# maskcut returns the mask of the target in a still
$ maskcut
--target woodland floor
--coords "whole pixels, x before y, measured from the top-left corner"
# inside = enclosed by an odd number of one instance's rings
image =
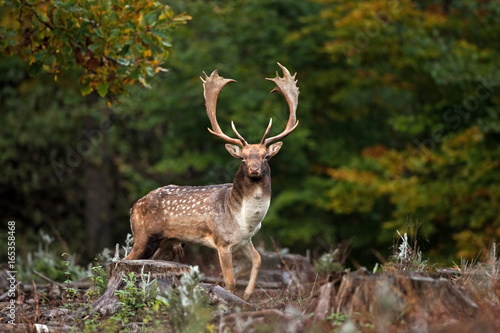
[[[439,332],[500,332],[500,287],[498,271],[500,267],[498,261],[479,264],[467,269],[417,271],[395,265],[386,265],[382,272],[372,273],[363,268],[356,271],[343,270],[324,275],[316,274],[306,258],[301,256],[266,253],[255,293],[247,304],[236,302],[230,299],[206,297],[202,300],[198,299],[199,293],[190,287],[198,284],[184,281],[180,284],[185,287],[186,299],[179,296],[182,292],[162,303],[163,307],[153,302],[141,304],[139,283],[134,290],[121,285],[121,290],[126,290],[125,299],[127,306],[119,306],[107,314],[88,307],[96,302],[98,295],[88,296],[87,291],[94,284],[88,281],[66,283],[18,284],[16,303],[15,324],[8,324],[11,305],[3,290],[0,302],[0,332],[169,332],[173,331],[196,332]],[[205,276],[201,281],[205,288],[201,294],[205,295],[213,284],[223,284],[216,268],[211,264],[201,268]],[[236,296],[242,296],[245,282],[245,264],[239,265],[237,260],[234,269],[241,272]],[[71,290],[76,293],[68,297]]]

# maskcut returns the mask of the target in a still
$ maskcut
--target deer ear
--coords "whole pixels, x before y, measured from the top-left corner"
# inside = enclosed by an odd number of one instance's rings
[[[239,146],[234,145],[230,144],[226,144],[225,146],[228,151],[232,156],[236,158],[240,158],[242,157],[241,152],[241,150]]]
[[[283,142],[277,142],[271,145],[267,148],[268,159],[269,159],[278,153],[283,144]]]

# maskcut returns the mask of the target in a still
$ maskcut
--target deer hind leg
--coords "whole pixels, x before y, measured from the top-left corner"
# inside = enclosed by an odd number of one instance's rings
[[[179,242],[180,241],[174,240],[165,239],[160,242],[159,247],[153,255],[151,259],[156,260],[163,260],[168,261],[177,260],[182,261],[184,258],[183,243]]]
[[[225,281],[226,289],[229,292],[234,293],[235,287],[235,282],[232,263],[232,253],[230,247],[225,247],[221,248],[218,248],[218,253],[221,267],[223,275]]]
[[[131,229],[133,237],[133,247],[131,252],[126,256],[125,260],[149,259],[154,254],[158,247],[162,238],[158,233],[149,233],[143,228],[148,221],[148,219],[142,208],[141,209],[142,203],[140,199],[131,209],[130,220]]]
[[[148,259],[152,257],[157,250],[160,244],[161,238],[157,235],[153,235],[149,236],[143,235],[134,235],[134,242],[132,250],[129,255],[124,260]]]
[[[251,272],[248,285],[244,293],[244,299],[247,300],[251,296],[254,291],[258,273],[261,265],[261,259],[260,255],[256,250],[250,240],[242,249],[242,251],[247,258],[251,261],[252,265]]]

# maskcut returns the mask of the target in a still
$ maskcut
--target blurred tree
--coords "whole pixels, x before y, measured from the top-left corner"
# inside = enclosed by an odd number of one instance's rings
[[[6,171],[2,180],[4,213],[11,219],[19,220],[21,225],[37,227],[47,223],[55,233],[61,233],[60,239],[73,240],[76,236],[86,241],[75,240],[74,245],[83,244],[89,255],[94,256],[96,251],[112,244],[114,217],[112,211],[116,188],[113,175],[115,166],[113,149],[109,146],[107,133],[117,117],[96,94],[114,99],[137,81],[148,88],[148,79],[164,70],[162,66],[168,57],[171,46],[170,40],[173,29],[191,18],[184,14],[175,16],[171,8],[157,1],[36,1],[1,1],[0,6],[0,50],[5,56],[2,65],[5,69],[0,90],[2,108],[11,124],[5,131],[4,149],[2,159]],[[53,80],[46,75],[31,79],[22,72],[32,75],[49,73]],[[27,68],[13,57],[17,57],[27,63]],[[86,230],[85,237],[74,230]],[[13,208],[10,204],[12,199],[16,204]]]
[[[364,1],[323,0],[295,2],[276,0],[196,1],[168,1],[174,12],[188,12],[194,19],[173,34],[166,28],[167,39],[151,33],[145,16],[132,20],[136,30],[127,31],[126,19],[102,25],[102,34],[94,24],[83,24],[58,2],[24,2],[16,6],[28,6],[23,15],[33,20],[35,13],[53,10],[74,23],[62,26],[64,33],[39,32],[51,53],[44,53],[30,40],[30,51],[22,55],[28,64],[19,62],[21,25],[0,6],[2,49],[18,56],[1,60],[0,107],[9,125],[2,129],[0,155],[4,171],[0,176],[0,206],[6,217],[39,227],[48,223],[76,248],[94,243],[97,248],[108,244],[83,235],[79,230],[94,230],[93,238],[111,237],[120,242],[129,230],[129,209],[136,200],[158,186],[169,184],[192,185],[231,182],[239,163],[227,154],[222,142],[205,131],[209,123],[205,113],[200,74],[218,69],[221,75],[239,82],[224,89],[219,98],[218,117],[223,130],[231,134],[231,119],[248,141],[259,141],[270,117],[274,119],[273,131],[278,132],[285,126],[288,109],[281,95],[268,95],[273,86],[263,78],[274,76],[277,60],[298,74],[300,94],[297,114],[300,124],[277,157],[272,160],[274,198],[257,240],[267,241],[271,235],[278,245],[300,252],[308,248],[316,252],[328,252],[330,244],[351,239],[353,261],[367,265],[376,260],[370,248],[388,256],[395,230],[404,228],[409,220],[421,224],[421,236],[429,240],[428,249],[440,259],[474,254],[499,232],[498,210],[499,114],[498,75],[499,1],[484,2]],[[141,38],[120,39],[108,46],[118,27],[126,35],[137,31],[158,42],[157,36],[175,46],[169,55],[168,71],[155,74],[164,53],[149,49]],[[109,108],[94,92],[82,100],[78,90],[100,92],[111,97],[129,86],[129,93]],[[66,63],[58,58],[82,46],[89,61],[97,58],[98,68],[92,71],[87,62],[68,57]],[[85,14],[91,22],[129,14],[95,10]],[[86,37],[76,44],[63,38],[79,28]],[[84,6],[108,6],[126,3],[117,1],[87,2]],[[52,76],[27,77],[26,72],[49,71]],[[171,12],[155,5],[144,10]],[[99,229],[101,221],[108,221],[108,229]],[[132,80],[119,79],[120,75],[130,75]],[[66,53],[57,53],[65,42]],[[151,88],[143,89],[142,78]],[[165,22],[176,23],[173,16]],[[35,30],[43,24],[37,20]],[[128,86],[132,81],[142,85]]]
[[[174,16],[172,8],[157,1],[143,0],[81,1],[77,0],[59,1],[33,0],[29,1],[15,0],[2,1],[2,18],[5,23],[0,28],[0,49],[5,54],[18,56],[30,64],[30,74],[39,74],[42,70],[53,74],[56,81],[60,72],[69,69],[83,69],[79,79],[82,85],[81,91],[85,96],[95,90],[103,97],[109,92],[115,95],[122,93],[126,84],[132,84],[138,81],[144,86],[148,86],[146,79],[165,69],[161,67],[168,57],[171,46],[170,41],[171,31],[180,24],[184,24],[191,18],[184,14]]]
[[[404,228],[409,219],[420,226],[421,235],[428,240],[431,253],[439,258],[474,257],[500,234],[498,176],[495,171],[500,164],[498,144],[500,126],[499,117],[499,43],[492,42],[500,37],[498,30],[492,31],[491,27],[500,24],[499,5],[497,1],[483,3],[472,1],[433,3],[414,1],[335,1],[323,0],[324,8],[299,35],[301,39],[316,34],[325,34],[329,39],[317,50],[329,57],[334,64],[342,64],[342,74],[337,67],[324,74],[335,78],[327,109],[336,110],[342,117],[357,118],[373,127],[367,131],[372,142],[363,142],[362,150],[354,151],[349,162],[340,168],[326,161],[325,173],[332,178],[327,184],[325,208],[343,217],[343,223],[360,228],[356,232],[364,244],[390,244],[395,230]],[[373,233],[373,238],[366,237],[366,231]]]

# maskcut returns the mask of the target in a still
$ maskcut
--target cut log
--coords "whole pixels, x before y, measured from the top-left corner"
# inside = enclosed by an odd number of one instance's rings
[[[228,292],[220,286],[208,283],[200,283],[200,287],[201,287],[209,294],[210,300],[210,305],[221,304],[229,305],[246,306],[250,306],[251,304],[238,297],[233,294]]]

